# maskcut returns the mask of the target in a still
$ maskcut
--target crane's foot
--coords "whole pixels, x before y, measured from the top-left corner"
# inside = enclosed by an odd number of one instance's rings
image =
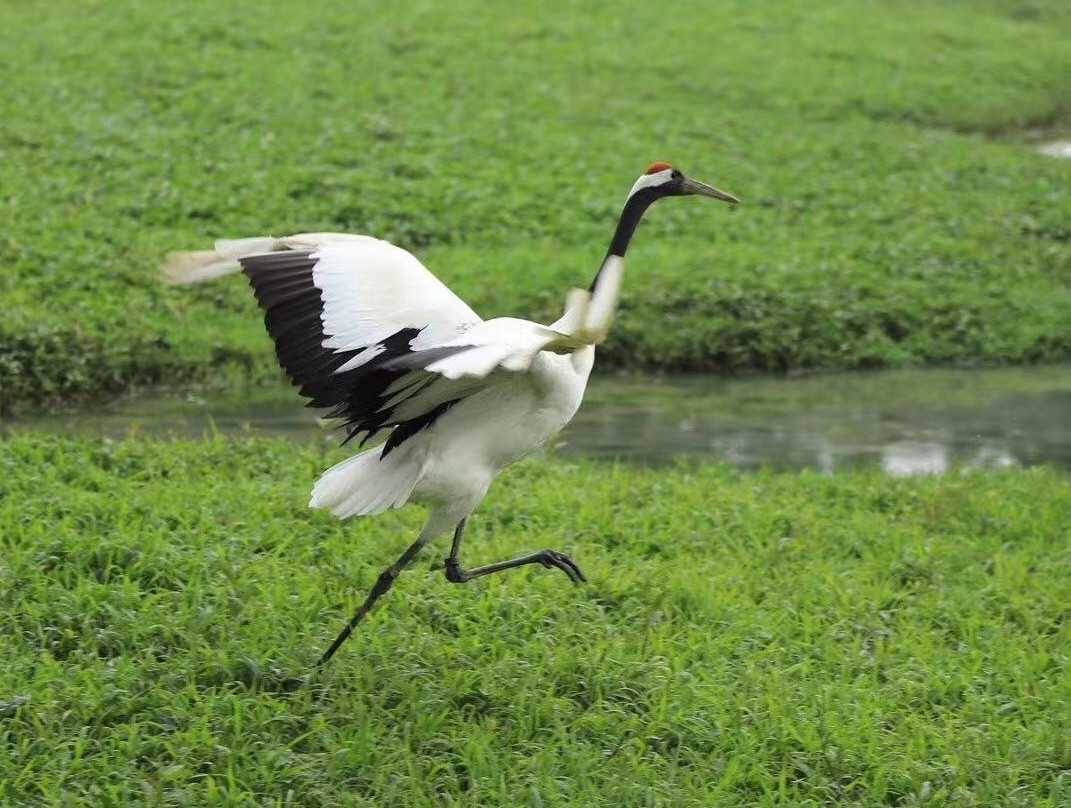
[[[557,568],[566,574],[572,582],[579,585],[587,580],[585,575],[571,558],[563,553],[548,548],[538,552],[522,557],[467,570],[461,569],[459,557],[453,555],[445,560],[445,574],[447,579],[454,583],[464,583],[479,577],[504,570],[530,564],[540,564],[546,568]]]
[[[546,568],[557,568],[564,572],[570,579],[573,583],[578,584],[585,583],[587,580],[585,575],[575,562],[567,555],[563,553],[549,549],[545,549],[536,555],[542,556],[540,563]]]

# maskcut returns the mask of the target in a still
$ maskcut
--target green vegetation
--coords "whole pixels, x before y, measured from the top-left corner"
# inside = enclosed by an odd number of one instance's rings
[[[1,4],[0,99],[0,263],[0,407],[172,380],[272,376],[273,358],[247,290],[235,280],[190,291],[157,286],[154,270],[166,250],[203,246],[213,237],[328,229],[375,233],[409,247],[483,313],[555,317],[569,285],[586,283],[602,254],[623,194],[636,174],[652,159],[667,159],[745,199],[738,212],[690,199],[656,207],[635,246],[622,316],[603,358],[606,363],[699,369],[849,368],[928,363],[1028,362],[1071,357],[1069,274],[1071,263],[1071,162],[1040,157],[1016,141],[1022,131],[1071,123],[1071,7],[1063,0],[986,0],[796,3],[785,0],[659,5],[635,0],[517,8],[499,3],[239,2],[57,2]]]
[[[1051,470],[1012,469],[899,481],[872,474],[739,474],[715,465],[659,469],[530,460],[496,486],[469,531],[473,563],[548,545],[574,554],[591,583],[573,588],[555,571],[526,570],[458,588],[441,576],[442,547],[425,554],[325,672],[308,670],[377,575],[419,529],[417,508],[345,525],[305,507],[310,483],[341,452],[274,440],[94,440],[26,434],[0,442],[0,804],[34,806],[228,805],[237,806],[1068,806],[1071,802],[1071,478]],[[519,7],[494,2],[436,3],[62,0],[0,4],[0,212],[0,411],[152,384],[273,379],[278,371],[250,293],[238,279],[177,291],[158,284],[155,270],[167,250],[205,247],[212,238],[322,229],[374,233],[411,249],[482,313],[555,318],[569,286],[586,284],[602,255],[626,188],[650,160],[667,160],[742,197],[738,211],[689,199],[655,207],[633,247],[623,309],[600,364],[700,370],[776,370],[1053,361],[1071,359],[1071,164],[1032,153],[1029,138],[1071,128],[1071,9],[1065,0],[840,0],[651,4],[633,0]]]
[[[116,442],[27,437],[0,444],[0,588],[0,801],[14,805],[566,806],[1066,806],[1071,798],[1071,479],[1046,470],[1017,470],[905,480],[862,474],[833,477],[735,473],[721,467],[681,467],[673,474],[606,465],[528,461],[496,487],[472,526],[468,557],[479,562],[546,545],[567,550],[584,566],[591,583],[575,588],[551,570],[520,571],[459,588],[440,574],[444,545],[426,552],[325,672],[308,677],[308,668],[376,576],[419,528],[417,509],[346,524],[305,508],[308,485],[332,453],[279,441]]]

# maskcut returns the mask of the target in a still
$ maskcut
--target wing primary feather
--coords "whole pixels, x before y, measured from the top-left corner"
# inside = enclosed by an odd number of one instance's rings
[[[387,433],[383,456],[432,425],[470,392],[470,388],[437,387],[444,377],[423,372],[428,365],[478,346],[441,344],[482,320],[409,254],[383,242],[367,239],[339,240],[324,244],[312,239],[292,243],[296,248],[238,258],[264,314],[265,325],[274,342],[279,362],[310,407],[328,410],[328,417],[342,419],[346,435],[342,443],[361,438],[362,444]]]

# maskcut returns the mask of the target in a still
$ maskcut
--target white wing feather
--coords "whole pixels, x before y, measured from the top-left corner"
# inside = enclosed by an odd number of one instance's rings
[[[312,257],[319,258],[312,274],[315,285],[322,290],[324,347],[336,350],[348,350],[377,344],[404,328],[423,329],[410,345],[417,350],[447,343],[482,321],[474,311],[434,276],[409,252],[385,241],[365,236],[354,236],[347,240],[319,244]]]
[[[382,342],[405,328],[421,329],[410,345],[416,356],[429,349],[454,348],[461,349],[427,364],[423,370],[450,380],[484,378],[496,370],[527,371],[540,351],[566,352],[604,341],[617,301],[621,277],[620,261],[604,268],[594,294],[574,288],[568,295],[564,316],[550,326],[512,318],[499,318],[486,322],[407,251],[388,242],[368,236],[336,233],[302,233],[283,238],[261,237],[217,241],[213,251],[172,253],[161,271],[167,283],[194,283],[241,270],[240,259],[286,250],[311,251],[317,260],[312,279],[322,293],[323,348],[336,352],[359,350],[358,354],[334,372],[341,373],[363,365],[383,352]],[[396,404],[409,397],[402,392]],[[407,373],[406,381],[418,378]]]
[[[241,271],[240,259],[288,250],[311,251],[318,260],[313,275],[314,284],[322,290],[325,349],[348,350],[374,345],[403,328],[415,327],[424,329],[412,345],[416,350],[447,342],[483,320],[410,253],[386,241],[363,235],[335,233],[302,233],[283,238],[261,237],[215,241],[215,250],[171,253],[160,271],[166,283],[190,284]],[[370,349],[365,361],[377,354]]]
[[[478,325],[462,336],[443,344],[442,348],[456,347],[463,349],[425,365],[427,371],[439,374],[449,379],[486,376],[498,368],[510,371],[527,371],[538,354],[542,350],[567,351],[580,347],[584,344],[557,330],[529,321],[512,318],[497,318]]]

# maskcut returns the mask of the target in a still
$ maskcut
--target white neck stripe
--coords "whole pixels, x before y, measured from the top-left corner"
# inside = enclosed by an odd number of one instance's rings
[[[658,186],[670,181],[674,169],[668,168],[661,171],[650,174],[645,174],[640,177],[633,186],[628,195],[626,201],[639,191],[645,188]]]

